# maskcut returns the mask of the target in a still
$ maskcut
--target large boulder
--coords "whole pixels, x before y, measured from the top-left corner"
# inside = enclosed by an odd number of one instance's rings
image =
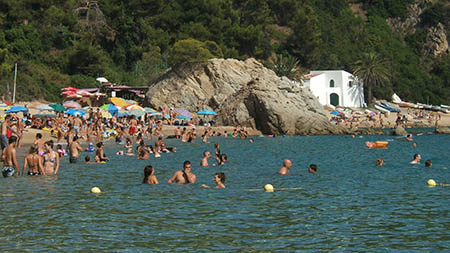
[[[399,136],[404,136],[408,134],[406,130],[403,127],[399,126],[397,127],[396,127],[392,133],[392,135]]]
[[[435,133],[442,134],[450,134],[450,128],[448,127],[442,126],[438,126],[437,128],[436,126]]]
[[[341,134],[348,133],[347,129],[330,124],[326,112],[309,89],[286,78],[281,78],[254,59],[243,61],[232,59],[214,59],[209,61],[207,65],[199,65],[183,67],[169,71],[150,87],[147,96],[150,105],[156,107],[166,106],[173,107],[181,107],[193,112],[205,109],[217,111],[218,115],[215,119],[217,123],[225,125],[245,125],[259,130],[266,134],[310,135],[329,134]]]

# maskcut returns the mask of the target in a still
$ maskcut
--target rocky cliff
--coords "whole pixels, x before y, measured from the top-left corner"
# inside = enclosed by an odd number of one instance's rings
[[[215,119],[219,124],[230,125],[245,125],[259,130],[266,134],[310,135],[327,134],[342,134],[347,133],[346,129],[332,125],[328,122],[327,113],[312,94],[309,89],[286,78],[281,78],[254,59],[249,59],[242,61],[231,59],[212,59],[205,65],[188,66],[169,71],[150,87],[147,96],[149,104],[154,107],[166,106],[171,107],[181,107],[193,112],[205,109],[209,109],[219,112]]]

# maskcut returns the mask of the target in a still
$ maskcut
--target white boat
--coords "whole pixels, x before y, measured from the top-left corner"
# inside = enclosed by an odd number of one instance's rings
[[[390,111],[376,104],[374,104],[374,107],[378,110],[384,113],[388,112],[389,114]]]

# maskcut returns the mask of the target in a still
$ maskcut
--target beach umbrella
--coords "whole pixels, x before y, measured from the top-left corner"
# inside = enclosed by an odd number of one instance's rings
[[[71,101],[67,101],[63,103],[63,106],[67,108],[81,109],[82,108],[80,104],[74,101],[70,100]]]
[[[109,82],[106,78],[102,77],[100,77],[95,80],[101,83],[105,82],[108,83]]]
[[[336,111],[333,111],[329,113],[332,115],[340,116],[341,114],[340,113]]]
[[[77,109],[70,109],[66,111],[66,114],[74,116],[84,116],[85,114],[85,112]]]
[[[101,111],[102,117],[104,118],[108,118],[106,119],[112,118],[112,116],[109,112],[105,111]]]
[[[59,112],[64,112],[66,109],[63,105],[59,104],[51,104],[49,105],[52,109],[53,108],[54,111]]]
[[[137,103],[137,102],[133,100],[123,99],[128,105],[138,104]]]
[[[145,112],[149,113],[158,112],[156,110],[148,107],[144,107]]]
[[[152,112],[148,114],[150,115],[148,116],[153,117],[162,116],[162,113],[158,112]]]
[[[41,104],[37,106],[33,109],[44,111],[44,110],[53,111],[54,109],[48,105],[46,104]]]
[[[118,117],[124,117],[129,116],[128,112],[127,112],[123,110],[119,110],[117,114]]]
[[[179,115],[175,118],[182,119],[192,119],[188,117],[183,115]]]
[[[125,108],[130,111],[135,110],[139,110],[144,112],[145,111],[144,108],[143,108],[140,106],[136,104],[131,104],[133,105],[129,105]]]
[[[116,106],[112,104],[105,104],[100,107],[100,108],[107,111],[112,115],[117,114],[119,110],[120,109]]]
[[[145,112],[140,110],[135,109],[128,112],[130,115],[133,115],[137,117],[141,117],[141,116],[145,115]]]
[[[209,110],[203,110],[196,113],[199,115],[217,115],[217,113],[213,111]]]
[[[8,113],[12,113],[23,112],[27,112],[28,110],[29,109],[23,106],[13,106],[4,112]]]
[[[115,97],[114,97],[110,99],[113,104],[117,106],[123,107],[127,106],[127,105],[126,101],[121,98]]]
[[[57,116],[56,114],[52,113],[42,113],[38,114],[35,114],[32,116],[40,118],[41,117],[45,117],[49,118],[48,117],[52,118]]]
[[[0,102],[0,107],[8,107],[8,105],[1,101]]]
[[[185,109],[181,108],[175,108],[175,112],[183,116],[185,116],[189,118],[192,118],[192,113],[191,113]]]

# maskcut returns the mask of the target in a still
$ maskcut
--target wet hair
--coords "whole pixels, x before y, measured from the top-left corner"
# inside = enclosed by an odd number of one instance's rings
[[[36,145],[32,145],[31,147],[30,145],[29,154],[34,154],[38,152],[38,149]]]
[[[154,168],[150,165],[149,165],[145,167],[144,170],[144,175],[143,184],[147,183],[148,177],[152,175],[151,174],[154,172]]]
[[[383,164],[383,159],[382,158],[378,158],[376,161],[376,166],[379,167],[377,166],[382,166]]]
[[[95,145],[99,148],[103,145],[103,142],[99,142]]]
[[[58,149],[62,149],[62,145],[60,144],[58,144],[56,148]]]
[[[14,143],[17,141],[17,137],[15,136],[11,136],[8,140],[8,142],[9,144]]]
[[[37,133],[36,136],[37,138],[41,139],[42,138],[42,134],[41,133]]]
[[[220,157],[222,162],[226,161],[227,159],[227,155],[225,154],[221,154]]]
[[[51,149],[53,149],[53,146],[54,144],[52,140],[48,140],[50,141],[46,141],[45,144],[49,146],[50,146]]]
[[[191,165],[191,162],[188,160],[186,160],[183,164],[183,168],[187,167],[185,166],[187,165]]]
[[[204,157],[205,155],[206,157],[206,153],[210,152],[206,150],[203,152]]]
[[[415,159],[421,154],[416,153],[415,155],[414,153],[413,159]]]
[[[425,163],[425,167],[431,167],[432,165],[432,164],[431,160],[426,160]]]
[[[317,165],[315,164],[310,164],[309,168],[313,171],[316,172],[317,170]]]
[[[217,175],[221,182],[224,183],[226,178],[225,174],[223,172],[219,172],[214,174]]]
[[[78,136],[75,135],[73,138],[73,141],[77,141],[78,140]]]
[[[89,162],[90,161],[90,157],[89,156],[85,156],[85,162]]]

